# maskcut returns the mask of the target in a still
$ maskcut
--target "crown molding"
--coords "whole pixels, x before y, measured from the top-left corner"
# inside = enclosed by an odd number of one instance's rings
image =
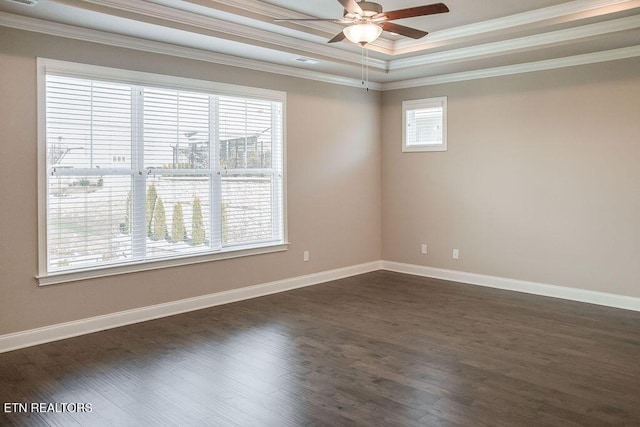
[[[360,66],[361,60],[361,54],[334,48],[327,45],[295,38],[248,26],[212,17],[199,15],[189,12],[153,3],[136,0],[53,0],[58,3],[93,10],[104,11],[105,8],[110,9],[119,16],[133,19],[125,14],[135,14],[138,20],[143,21],[147,18],[160,19],[164,25],[170,27],[176,24],[186,25],[193,28],[195,32],[210,36],[218,36],[218,34],[249,40],[253,42],[266,43],[282,50],[304,52],[305,57],[316,55],[330,58],[338,62],[345,62]],[[386,71],[387,61],[371,58],[368,66],[379,71]]]
[[[640,27],[640,15],[623,18],[566,29],[513,39],[456,49],[408,58],[391,60],[387,69],[392,70],[458,60],[475,58],[504,53],[511,53],[515,51],[547,46],[591,37]]]
[[[430,33],[427,39],[416,40],[404,39],[393,41],[382,37],[371,44],[373,49],[392,55],[398,55],[431,48],[433,45],[452,40],[522,26],[526,26],[555,19],[565,19],[569,21],[571,17],[600,9],[600,13],[590,14],[589,17],[602,15],[621,10],[640,7],[640,0],[576,0],[561,4],[477,23],[461,26],[447,30]],[[297,18],[310,18],[315,17],[264,2],[255,0],[184,0],[190,3],[214,9],[212,3],[224,5],[235,10],[242,10],[269,19],[286,17]],[[314,29],[331,32],[341,28],[338,24],[326,23],[305,23],[298,24]]]
[[[174,45],[77,27],[8,13],[0,11],[0,26],[41,33],[56,36],[113,46],[236,67],[340,85],[362,88],[361,80],[282,65],[270,63],[202,50]],[[456,73],[385,83],[370,82],[369,87],[373,90],[393,90],[509,75],[568,67],[622,59],[640,56],[640,45],[630,47],[548,60]]]
[[[475,36],[491,32],[503,31],[519,27],[533,25],[556,19],[561,19],[567,22],[578,19],[578,15],[590,13],[589,17],[604,15],[622,10],[640,7],[640,1],[636,0],[575,0],[570,2],[513,15],[494,19],[435,32],[429,34],[428,39],[420,40],[399,40],[395,42],[393,50],[394,55],[410,53],[431,48],[435,45],[439,45],[458,39]],[[594,12],[600,9],[599,13]]]
[[[282,65],[270,63],[197,49],[184,47],[161,42],[151,41],[63,24],[22,16],[4,12],[0,12],[0,26],[12,28],[107,45],[195,60],[283,75],[347,86],[362,88],[361,80]],[[381,90],[382,84],[370,81],[369,88],[373,90]]]
[[[567,57],[540,61],[464,72],[386,83],[381,86],[383,91],[411,88],[464,81],[532,72],[562,68],[581,65],[624,59],[640,56],[640,45],[635,46]]]
[[[307,40],[303,40],[251,26],[250,21],[271,22],[275,16],[309,16],[285,8],[254,0],[186,0],[188,3],[222,13],[235,13],[249,21],[245,24],[140,0],[51,0],[59,3],[103,12],[160,25],[174,26],[178,30],[182,24],[188,30],[205,35],[247,44],[254,44],[291,53],[299,53],[320,60],[328,60],[347,65],[361,65],[361,53]],[[640,15],[624,18],[512,39],[404,58],[385,60],[370,57],[368,61],[372,71],[384,72],[452,61],[473,59],[541,47],[639,27]],[[596,11],[592,16],[604,15],[620,8],[640,7],[640,0],[575,0],[567,3],[433,33],[425,41],[399,40],[391,43],[396,50],[375,45],[370,48],[393,56],[408,52],[415,52],[442,45],[454,40],[491,31],[495,31],[547,21],[554,18],[581,19],[577,14]],[[310,28],[315,24],[326,27],[323,31],[335,31],[337,25],[325,23],[303,23]],[[383,44],[389,45],[391,41],[381,40]]]

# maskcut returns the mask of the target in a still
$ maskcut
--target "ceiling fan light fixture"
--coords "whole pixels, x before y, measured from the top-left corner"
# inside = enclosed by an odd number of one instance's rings
[[[344,35],[351,41],[363,45],[370,43],[374,41],[381,35],[382,31],[381,27],[372,23],[361,23],[346,27],[343,31]]]

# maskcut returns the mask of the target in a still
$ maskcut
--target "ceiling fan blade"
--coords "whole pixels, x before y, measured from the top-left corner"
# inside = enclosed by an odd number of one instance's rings
[[[406,18],[436,14],[449,12],[448,8],[445,4],[441,3],[437,3],[435,4],[427,5],[392,11],[388,12],[384,12],[373,17],[374,20],[378,18],[386,17],[386,20],[394,20]]]
[[[355,0],[338,0],[341,5],[342,5],[344,9],[353,14],[356,14],[360,16],[364,16],[364,12]]]
[[[339,42],[345,39],[346,36],[345,36],[344,32],[339,32],[335,37],[328,41],[328,43],[332,43]]]
[[[379,25],[386,31],[408,37],[415,39],[421,38],[427,35],[429,33],[424,31],[404,26],[390,22],[381,22]]]

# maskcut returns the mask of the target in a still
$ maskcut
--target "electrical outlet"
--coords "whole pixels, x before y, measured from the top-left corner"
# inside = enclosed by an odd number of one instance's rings
[[[421,247],[421,253],[423,254],[427,254],[427,246],[426,244],[422,244]]]
[[[309,251],[304,251],[303,254],[303,260],[304,262],[308,262],[310,258]]]
[[[453,249],[453,251],[452,255],[453,259],[459,259],[459,250],[457,249]]]

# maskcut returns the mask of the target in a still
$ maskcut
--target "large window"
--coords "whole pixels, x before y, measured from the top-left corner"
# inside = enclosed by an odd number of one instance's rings
[[[440,97],[426,99],[406,101],[403,102],[403,146],[402,148],[404,152],[426,151],[447,151],[447,97]]]
[[[154,261],[206,259],[206,255],[226,254],[282,245],[285,240],[283,215],[283,118],[284,94],[180,79],[51,61],[40,60],[42,92],[41,163],[44,170],[41,185],[41,278],[64,275],[71,278],[74,273],[109,269]]]

